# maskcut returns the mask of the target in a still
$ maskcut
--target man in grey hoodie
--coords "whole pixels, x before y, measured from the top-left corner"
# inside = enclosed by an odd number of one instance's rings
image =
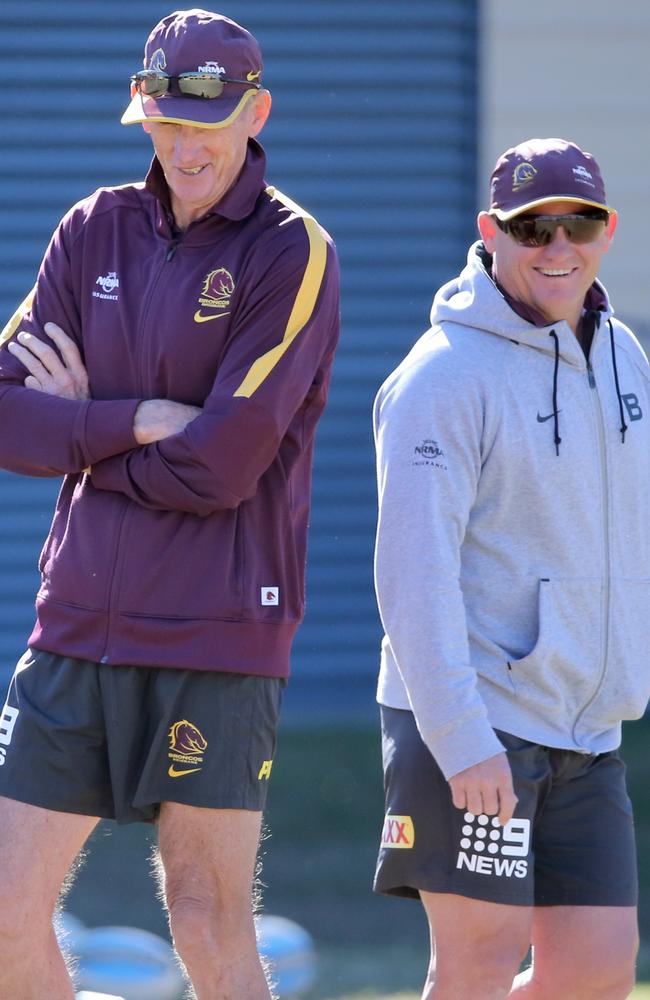
[[[380,389],[375,408],[379,503],[375,585],[385,634],[379,683],[387,807],[375,884],[376,891],[421,898],[431,926],[432,956],[424,1000],[619,1000],[633,989],[637,934],[637,882],[633,823],[619,747],[622,721],[642,716],[650,693],[650,368],[632,332],[615,318],[597,272],[617,226],[596,161],[574,144],[560,139],[533,139],[503,153],[492,174],[490,208],[477,217],[481,240],[471,247],[466,268],[435,295],[430,328]],[[532,941],[534,961],[526,973],[516,974]]]

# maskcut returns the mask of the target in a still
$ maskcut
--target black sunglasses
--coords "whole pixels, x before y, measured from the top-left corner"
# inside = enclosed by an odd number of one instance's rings
[[[576,214],[554,215],[520,215],[504,221],[494,217],[499,228],[510,236],[518,245],[526,247],[543,247],[551,243],[559,226],[563,228],[569,241],[574,244],[586,244],[594,241],[602,235],[609,218],[609,213],[604,210],[594,210]]]
[[[137,91],[146,96],[154,98],[162,96],[170,90],[171,82],[175,81],[177,88],[181,94],[205,99],[213,99],[218,97],[222,94],[225,83],[241,84],[254,89],[261,89],[262,84],[256,81],[229,78],[211,73],[189,72],[174,76],[167,75],[156,70],[144,70],[134,74],[131,79]]]

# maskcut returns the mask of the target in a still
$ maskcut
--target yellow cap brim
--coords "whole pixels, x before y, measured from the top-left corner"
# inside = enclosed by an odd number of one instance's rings
[[[157,102],[152,98],[147,99],[147,111],[141,93],[136,93],[121,118],[121,124],[126,125],[147,122],[171,123],[206,128],[220,129],[228,126],[237,118],[251,97],[260,91],[256,88],[251,88],[245,92],[234,106],[229,101],[227,107],[223,107],[225,117],[218,121],[205,120],[208,114],[214,111],[214,102],[208,101],[198,102],[197,98],[165,97]],[[203,116],[197,116],[197,103],[202,104]]]

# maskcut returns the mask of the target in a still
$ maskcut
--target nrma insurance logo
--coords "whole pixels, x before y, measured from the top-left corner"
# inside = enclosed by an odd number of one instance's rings
[[[116,294],[120,286],[120,282],[116,271],[110,271],[105,275],[98,275],[95,282],[95,288],[92,293],[93,297],[103,299],[114,301],[118,301],[118,294]],[[101,291],[97,291],[97,286],[101,287]]]
[[[484,814],[476,816],[468,811],[463,817],[464,823],[461,831],[460,850],[457,857],[456,868],[490,876],[522,879],[528,875],[528,857],[530,846],[530,819],[512,819],[503,828],[496,817],[491,818]]]

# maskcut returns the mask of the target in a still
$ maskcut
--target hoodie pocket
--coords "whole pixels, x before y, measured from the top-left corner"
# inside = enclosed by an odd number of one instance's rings
[[[635,580],[622,578],[613,578],[610,585],[610,623],[607,666],[601,685],[588,709],[589,721],[607,726],[617,725],[622,720],[636,719],[644,714],[650,695],[650,579]]]
[[[517,698],[542,717],[553,716],[557,722],[568,715],[573,716],[591,695],[598,681],[604,657],[603,592],[601,581],[593,578],[547,578],[539,580],[538,601],[538,631],[536,643],[526,656],[509,662],[511,676]]]

